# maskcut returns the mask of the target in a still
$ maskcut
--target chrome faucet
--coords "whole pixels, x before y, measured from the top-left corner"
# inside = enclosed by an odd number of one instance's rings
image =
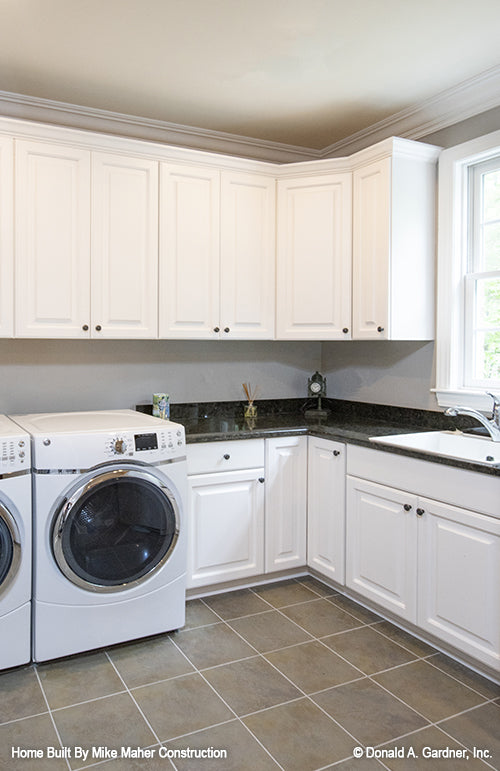
[[[474,409],[464,407],[456,406],[448,408],[444,413],[449,416],[465,415],[473,417],[479,421],[486,429],[490,435],[492,440],[496,442],[500,442],[500,399],[491,393],[487,392],[493,399],[493,409],[491,419],[486,418],[482,413]]]

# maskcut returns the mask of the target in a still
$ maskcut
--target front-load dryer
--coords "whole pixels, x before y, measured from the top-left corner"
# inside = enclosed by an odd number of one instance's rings
[[[30,437],[17,424],[0,414],[0,670],[28,663],[31,657],[31,565],[32,561],[31,544],[31,484]]]
[[[185,623],[186,540],[185,516],[187,481],[184,430],[182,426],[130,410],[21,415],[12,418],[32,436],[33,494],[33,659],[42,661],[176,629]]]

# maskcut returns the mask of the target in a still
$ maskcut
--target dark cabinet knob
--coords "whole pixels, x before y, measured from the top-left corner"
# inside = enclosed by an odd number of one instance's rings
[[[343,331],[344,334],[347,334],[349,331],[350,330],[346,327],[344,327],[342,331]]]
[[[88,324],[84,324],[82,327],[83,331],[87,331],[89,330],[89,326]]]
[[[384,327],[380,326],[378,326],[377,329],[378,332],[380,333],[384,331]]]
[[[230,455],[226,453],[227,454],[223,454],[225,455],[223,456],[225,460],[229,460],[230,459]]]
[[[263,477],[261,477],[257,480],[261,483],[264,483],[265,482],[265,478]]]
[[[412,507],[410,504],[404,504],[403,509],[408,512],[409,511],[413,508]]]
[[[229,333],[230,332],[230,328],[229,327],[225,327],[224,330],[225,333]]]
[[[333,453],[334,456],[337,457],[340,455],[340,451],[338,450],[334,450]]]
[[[422,517],[425,512],[425,510],[421,508],[417,508],[416,511],[417,515]]]
[[[97,324],[95,328],[96,330],[96,331],[100,332],[102,330],[102,326],[98,324],[98,326]]]
[[[217,333],[221,330],[220,329],[219,327],[214,327],[214,330],[213,331]]]

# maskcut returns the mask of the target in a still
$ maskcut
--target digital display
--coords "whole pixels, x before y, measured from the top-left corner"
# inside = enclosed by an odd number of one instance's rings
[[[158,442],[156,433],[146,433],[142,434],[138,434],[134,435],[135,443],[135,450],[138,451],[153,450],[158,449]]]

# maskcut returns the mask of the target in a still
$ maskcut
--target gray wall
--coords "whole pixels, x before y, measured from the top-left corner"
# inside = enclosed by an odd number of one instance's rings
[[[151,403],[153,391],[167,391],[172,402],[217,401],[245,399],[241,384],[246,381],[259,388],[259,398],[292,398],[305,396],[308,376],[321,366],[321,343],[226,341],[77,341],[45,340],[0,340],[0,414],[134,407],[137,403]]]

